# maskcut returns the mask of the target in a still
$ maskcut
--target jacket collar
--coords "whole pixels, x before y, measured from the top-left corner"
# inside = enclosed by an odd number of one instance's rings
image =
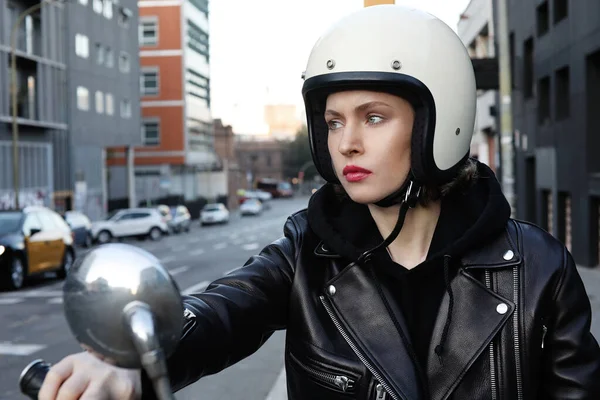
[[[447,399],[470,367],[486,348],[514,312],[516,304],[487,288],[468,273],[469,269],[494,269],[518,265],[523,259],[509,234],[508,229],[482,248],[468,252],[462,258],[463,266],[451,283],[454,295],[454,311],[443,357],[440,361],[431,348],[427,373],[432,400]],[[325,296],[329,301],[343,329],[358,349],[376,369],[390,387],[403,399],[422,399],[418,384],[419,375],[411,358],[408,345],[402,338],[409,338],[402,313],[392,306],[392,312],[399,323],[400,334],[381,297],[373,277],[360,265],[352,263],[330,280],[324,288]],[[449,298],[446,292],[437,317],[431,341],[433,347],[440,341],[445,321]],[[314,251],[317,257],[336,258],[340,257],[321,243]],[[464,333],[467,326],[470,334]],[[329,290],[332,285],[336,290]]]

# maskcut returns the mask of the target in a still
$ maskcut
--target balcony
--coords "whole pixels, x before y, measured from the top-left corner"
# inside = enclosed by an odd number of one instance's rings
[[[42,57],[42,47],[41,26],[40,11],[26,17],[21,23],[17,31],[16,42],[16,48],[20,56],[25,55]],[[17,9],[13,7],[8,7],[9,32],[11,32],[19,14],[24,11],[24,9],[34,4],[32,3],[23,6],[26,7],[22,9],[21,8]],[[13,43],[6,43],[11,47]]]
[[[17,117],[28,120],[37,120],[39,115],[38,105],[37,82],[37,63],[31,61],[26,59],[17,59],[16,67],[17,77]],[[10,90],[11,95],[9,105],[9,116],[13,116],[12,91],[12,75],[9,62]]]

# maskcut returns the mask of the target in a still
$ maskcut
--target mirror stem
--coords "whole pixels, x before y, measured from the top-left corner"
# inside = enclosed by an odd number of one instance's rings
[[[128,328],[132,339],[140,357],[142,365],[152,382],[158,399],[163,400],[175,400],[170,385],[166,360],[162,349],[159,342],[155,327],[154,318],[149,306],[142,302],[138,301],[134,301],[126,305],[123,311],[126,325]]]

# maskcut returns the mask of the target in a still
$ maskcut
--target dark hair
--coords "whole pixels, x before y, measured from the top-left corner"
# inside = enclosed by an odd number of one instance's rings
[[[438,200],[452,193],[459,191],[464,191],[474,185],[479,177],[477,163],[476,159],[469,157],[464,164],[458,171],[454,179],[449,182],[439,186],[427,185],[421,189],[421,195],[419,198],[419,205],[426,207],[430,202]],[[337,183],[333,185],[334,191],[338,196],[340,198],[350,198],[341,184]]]

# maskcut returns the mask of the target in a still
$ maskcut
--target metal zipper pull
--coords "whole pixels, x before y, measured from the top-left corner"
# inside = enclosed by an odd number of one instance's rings
[[[547,333],[547,329],[546,325],[542,325],[542,335],[541,344],[541,348],[544,349],[545,337]]]
[[[334,383],[337,386],[343,391],[345,392],[348,390],[349,384],[349,378],[345,376],[335,376]]]
[[[384,400],[387,398],[387,394],[382,384],[378,383],[376,387],[376,400]]]

